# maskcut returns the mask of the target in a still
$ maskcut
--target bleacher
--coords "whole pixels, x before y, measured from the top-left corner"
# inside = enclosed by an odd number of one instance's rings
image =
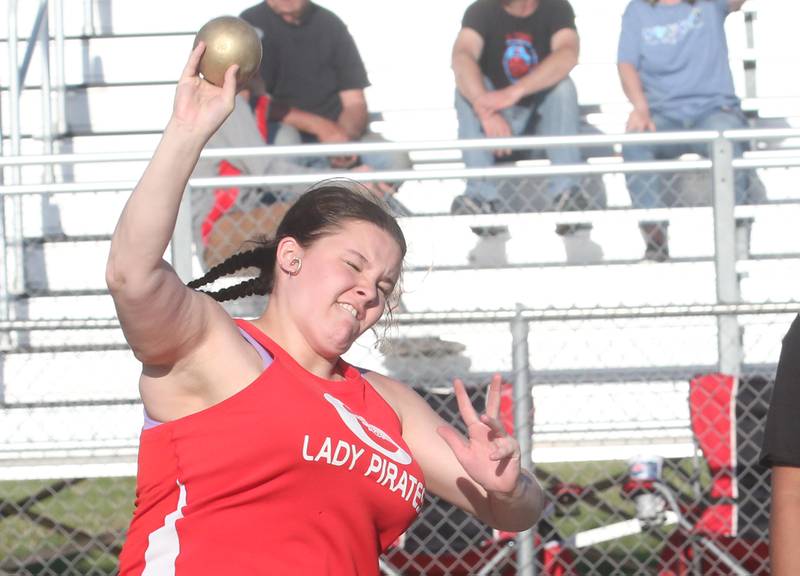
[[[601,262],[567,263],[563,241],[551,232],[565,216],[555,213],[505,214],[490,218],[509,226],[508,264],[498,269],[468,265],[465,255],[475,240],[468,227],[477,218],[448,215],[450,201],[463,187],[463,179],[406,182],[397,197],[416,215],[402,221],[411,246],[406,273],[404,305],[409,312],[513,308],[517,303],[528,309],[709,304],[716,300],[712,233],[708,208],[672,211],[673,259],[657,268],[641,263],[636,212],[629,209],[622,175],[602,175],[609,199],[609,211],[584,215],[594,226],[593,237],[606,254]],[[1,458],[4,478],[70,474],[82,466],[83,474],[131,474],[141,413],[135,383],[138,371],[117,327],[99,329],[21,330],[5,343],[2,383],[3,405]],[[92,22],[87,22],[81,2],[64,2],[67,127],[54,141],[55,152],[79,156],[152,150],[170,111],[174,81],[198,27],[220,11],[214,3],[95,2]],[[86,189],[93,183],[120,182],[118,190],[23,199],[25,271],[24,288],[11,299],[12,317],[35,320],[113,318],[113,306],[104,288],[103,269],[110,233],[131,186],[141,172],[147,154],[139,154],[136,161],[54,162],[55,180]],[[389,138],[399,141],[452,140],[456,133],[448,52],[466,2],[437,6],[405,3],[401,6],[327,2],[348,23],[361,48],[373,85],[368,92],[369,105],[382,116],[374,127]],[[680,323],[661,322],[657,337],[647,337],[653,321],[634,320],[567,327],[544,324],[531,330],[532,378],[544,406],[561,398],[566,386],[575,386],[574,402],[581,402],[583,383],[622,387],[633,405],[656,388],[642,389],[641,381],[673,391],[673,404],[692,374],[716,365],[715,319],[705,317],[688,336]],[[787,174],[762,173],[772,204],[747,208],[745,215],[756,215],[749,252],[741,255],[742,297],[744,301],[792,301],[790,287],[800,275],[797,247],[787,246],[785,233],[797,217],[796,194]],[[627,0],[600,3],[575,0],[582,45],[581,63],[574,73],[587,126],[600,133],[620,133],[628,109],[617,80],[614,62],[619,17]],[[760,96],[753,92],[752,72],[762,70],[761,47],[751,45],[759,2],[752,0],[746,13],[729,18],[732,65],[753,121],[773,115],[788,128],[797,124],[790,90]],[[403,334],[433,333],[465,343],[473,372],[510,371],[510,341],[501,322],[490,346],[484,333],[445,326],[404,327]],[[610,429],[630,420],[628,404],[601,424],[568,416],[556,407],[540,411],[538,446],[566,446],[587,427]],[[37,60],[34,56],[21,100],[22,155],[41,153]],[[782,328],[764,327],[757,316],[745,332],[748,365],[760,370],[774,361],[774,348],[758,347],[762,339],[776,341]],[[685,410],[676,408],[653,427],[667,445],[677,441],[681,454],[689,450]],[[456,149],[410,152],[419,173],[460,167],[460,151]],[[430,42],[387,46],[386,32],[373,25],[380,18],[391,18],[396,30],[410,29]],[[35,186],[47,170],[35,160],[21,169],[20,184]],[[353,360],[380,368],[385,363],[365,346],[353,350]],[[637,345],[638,362],[609,341],[610,334]],[[20,9],[19,31],[31,29],[34,11]],[[777,266],[786,280],[783,295],[770,279]],[[250,2],[226,4],[225,11],[236,13]],[[5,183],[13,182],[12,167],[5,167]],[[3,91],[3,113],[7,114],[8,89]],[[593,158],[613,165],[619,158]],[[541,457],[558,460],[558,451]],[[770,149],[786,143],[772,139]]]
[[[753,127],[785,130],[752,133],[753,150],[742,162],[763,163],[756,171],[767,192],[763,203],[735,208],[736,219],[749,225],[732,230],[737,249],[729,257],[727,294],[720,294],[718,250],[711,199],[711,163],[694,158],[697,169],[681,175],[682,188],[697,195],[695,206],[644,212],[630,209],[618,143],[629,109],[617,79],[615,59],[620,14],[628,0],[573,0],[582,42],[581,62],[574,72],[587,135],[584,157],[606,191],[608,209],[569,213],[530,210],[492,215],[450,216],[450,202],[464,187],[449,65],[451,45],[468,2],[356,2],[322,1],[345,20],[358,43],[373,85],[367,92],[375,132],[408,146],[414,170],[405,176],[397,198],[413,213],[400,220],[410,246],[404,273],[403,310],[387,355],[376,352],[369,333],[347,355],[352,363],[390,373],[416,387],[442,390],[456,375],[479,387],[497,370],[513,381],[520,373],[512,325],[524,312],[529,356],[525,365],[536,405],[532,454],[536,464],[625,460],[638,452],[680,458],[696,455],[687,400],[691,377],[720,370],[726,346],[742,351],[741,374],[768,377],[774,370],[780,340],[798,306],[795,286],[800,282],[800,246],[794,232],[800,213],[800,193],[794,184],[800,162],[800,80],[785,72],[790,7],[751,0],[727,24],[734,79]],[[236,14],[256,0],[230,2],[62,0],[64,29],[65,121],[57,122],[52,156],[43,156],[40,52],[34,51],[20,103],[20,140],[12,138],[8,82],[9,38],[0,30],[0,130],[2,134],[3,274],[0,297],[0,480],[133,476],[143,412],[136,385],[139,369],[119,329],[103,277],[111,233],[120,211],[156,143],[171,110],[174,85],[197,28],[222,12]],[[670,261],[658,264],[643,262],[637,222],[644,216],[670,219]],[[499,264],[486,257],[476,265],[466,257],[477,241],[469,227],[476,225],[508,226],[507,263]],[[511,187],[524,193],[541,187],[550,166],[539,158],[508,166]],[[603,248],[603,259],[579,257],[583,238],[567,240],[552,233],[558,223],[591,222],[593,241]],[[19,2],[20,59],[39,3]],[[733,329],[725,332],[720,303],[744,303]],[[177,255],[196,277],[202,266],[176,239]],[[52,40],[51,67],[58,68],[57,40]],[[0,14],[8,13],[13,0],[0,0]]]

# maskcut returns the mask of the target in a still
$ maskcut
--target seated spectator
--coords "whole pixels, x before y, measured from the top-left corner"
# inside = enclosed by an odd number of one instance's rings
[[[800,528],[800,315],[794,321],[784,339],[768,413],[760,462],[772,469],[772,496],[770,521],[771,575],[776,576],[787,576],[800,574],[800,552],[797,546],[797,539]]]
[[[269,113],[269,142],[280,145],[295,145],[303,143],[337,143],[367,141],[379,141],[380,137],[368,131],[368,113],[364,90],[370,84],[365,68],[355,43],[345,25],[334,13],[307,0],[263,0],[242,12],[241,17],[255,27],[262,37],[263,56],[260,72],[272,102]],[[408,154],[374,153],[355,156],[329,158],[331,166],[338,168],[350,168],[360,163],[369,165],[378,170],[408,168]],[[300,159],[304,165],[327,167],[328,159],[319,157]]]
[[[576,89],[568,74],[578,62],[579,42],[573,9],[566,0],[477,0],[466,9],[453,49],[452,62],[457,90],[455,97],[459,138],[504,137],[523,135],[557,136],[579,134],[579,112]],[[496,213],[504,210],[496,181],[472,179],[467,182],[465,194],[456,198],[451,208],[452,213]],[[558,210],[599,207],[594,198],[577,186],[574,177],[560,176],[552,179],[547,186],[548,206]],[[498,160],[511,157],[508,150],[464,150],[463,157],[467,168],[491,167]],[[547,148],[547,156],[553,164],[573,164],[581,162],[580,152],[575,146]],[[479,234],[486,229],[472,229]]]
[[[242,248],[243,243],[256,237],[272,234],[285,213],[297,197],[308,189],[306,184],[290,186],[230,187],[194,191],[191,198],[192,227],[203,265],[207,269],[224,260]],[[254,78],[236,96],[234,110],[207,143],[206,148],[240,148],[264,146],[268,138],[268,127],[265,121],[271,103],[259,78]],[[260,156],[247,156],[232,158],[200,159],[192,177],[232,176],[287,175],[317,171],[280,157]],[[395,191],[392,186],[379,183],[366,185],[374,192],[385,199],[394,212],[402,212],[402,205],[389,196]],[[371,166],[361,165],[353,169],[360,171],[372,170]]]
[[[618,55],[618,69],[624,91],[633,106],[626,127],[628,132],[696,130],[727,130],[747,127],[747,122],[735,92],[729,64],[724,22],[728,14],[739,9],[746,0],[631,0],[623,16]],[[640,173],[627,175],[626,179],[633,206],[637,208],[655,208],[681,205],[681,200],[670,187],[668,175]],[[650,161],[677,157],[686,153],[708,154],[707,145],[671,144],[667,145],[627,145],[622,148],[625,161]],[[645,243],[645,259],[663,261],[669,257],[667,221],[642,221],[640,227]],[[738,171],[735,184],[737,203],[749,202],[749,178],[746,172]],[[745,142],[734,142],[734,155],[739,158],[745,150]]]
[[[306,189],[305,185],[276,188],[233,187],[194,191],[191,198],[192,227],[199,250],[204,267],[209,268],[237,252],[245,241],[255,236],[271,233],[294,199]],[[250,101],[263,119],[270,104],[257,79],[252,81],[236,96],[234,110],[209,141],[205,148],[231,148],[264,146],[267,138],[265,122],[257,123]],[[286,175],[311,171],[279,157],[249,156],[250,157],[200,159],[192,177],[281,174]]]

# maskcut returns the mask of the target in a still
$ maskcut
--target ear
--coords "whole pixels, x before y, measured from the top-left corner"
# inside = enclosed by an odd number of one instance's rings
[[[288,274],[292,274],[296,272],[297,268],[296,259],[303,259],[304,251],[301,245],[292,237],[283,237],[278,244],[276,252],[276,261],[281,270]]]

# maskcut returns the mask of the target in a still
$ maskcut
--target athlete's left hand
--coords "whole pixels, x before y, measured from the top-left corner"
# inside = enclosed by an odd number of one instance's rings
[[[459,378],[454,381],[454,387],[460,414],[467,428],[468,439],[450,426],[440,426],[437,431],[447,443],[468,475],[488,492],[511,494],[516,489],[520,474],[520,450],[518,441],[506,431],[500,420],[501,380],[500,375],[494,375],[489,386],[486,403],[486,411],[482,414],[478,415],[470,401],[463,383]]]

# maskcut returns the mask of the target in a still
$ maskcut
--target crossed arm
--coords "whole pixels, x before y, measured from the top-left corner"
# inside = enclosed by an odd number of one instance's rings
[[[523,98],[554,86],[567,77],[577,63],[579,54],[579,39],[576,31],[568,28],[561,29],[552,36],[551,43],[551,53],[534,68],[514,84],[498,90],[489,90],[485,87],[479,62],[484,46],[484,40],[478,32],[468,27],[463,27],[457,36],[452,53],[452,68],[454,72],[457,89],[471,104],[483,128],[485,134],[490,137],[507,137],[512,135],[510,127],[499,111],[514,105]],[[494,153],[500,157],[511,152],[507,150],[499,150]]]

